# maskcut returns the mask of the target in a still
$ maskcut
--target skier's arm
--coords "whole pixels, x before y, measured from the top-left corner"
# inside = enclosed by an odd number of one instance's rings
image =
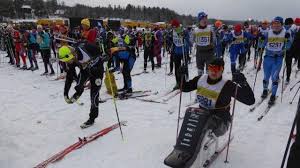
[[[182,89],[183,92],[190,92],[197,89],[197,85],[198,81],[201,76],[196,76],[198,77],[195,77],[191,80],[187,81],[189,82],[185,82],[185,80],[183,80],[183,84]]]
[[[252,90],[247,81],[242,82],[238,82],[241,84],[233,83],[232,81],[228,81],[226,84],[228,88],[229,92],[230,90],[231,97],[235,97],[235,93],[236,87],[238,84],[238,88],[236,98],[239,101],[247,105],[253,105],[255,103],[255,99],[254,94]]]

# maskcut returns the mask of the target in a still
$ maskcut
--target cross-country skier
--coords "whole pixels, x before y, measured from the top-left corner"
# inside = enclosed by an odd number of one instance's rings
[[[103,65],[103,61],[101,56],[99,47],[93,44],[89,43],[81,43],[74,47],[68,46],[62,46],[59,50],[59,60],[63,62],[67,63],[67,72],[64,90],[64,95],[65,101],[69,104],[76,102],[82,94],[84,90],[84,85],[87,80],[89,80],[91,84],[90,97],[91,101],[91,105],[90,110],[89,119],[81,125],[81,128],[85,128],[90,126],[94,124],[94,122],[98,115],[99,91],[101,87],[103,76],[104,70]],[[75,87],[75,92],[72,97],[69,97],[69,91],[75,76],[76,72],[75,67],[78,67],[80,70],[79,74],[79,78]]]
[[[283,18],[278,16],[273,19],[271,29],[266,35],[262,37],[264,39],[266,48],[266,53],[264,57],[263,66],[264,72],[263,87],[263,91],[262,98],[266,98],[268,94],[268,93],[269,80],[271,76],[272,82],[272,94],[268,103],[269,105],[273,105],[275,102],[276,95],[278,87],[279,81],[279,74],[281,70],[284,55],[285,45],[285,38],[291,35],[288,35],[283,27]]]
[[[300,44],[300,18],[296,18],[294,24],[295,22],[294,35],[295,33],[294,38],[294,39],[291,49],[291,55],[297,60],[295,61],[299,60],[300,54],[299,46]],[[297,68],[299,72],[300,70],[300,61],[298,61],[298,65]]]
[[[198,27],[194,30],[193,35],[194,42],[196,43],[196,62],[198,70],[198,75],[202,75],[204,72],[204,68],[206,64],[206,69],[207,69],[207,65],[215,58],[214,52],[215,36],[212,27],[208,25],[208,21],[207,17],[208,15],[204,12],[200,12],[198,15],[198,19],[199,23]]]
[[[292,69],[292,58],[293,58],[291,54],[290,49],[292,45],[294,36],[294,33],[292,29],[292,26],[294,22],[292,18],[286,18],[285,21],[285,27],[284,25],[287,34],[288,34],[289,38],[287,38],[286,45],[286,55],[285,59],[286,67],[286,71],[287,77],[286,75],[286,80],[285,84],[288,84],[290,81],[290,77]]]
[[[264,50],[264,42],[261,38],[262,35],[267,33],[269,30],[269,24],[268,20],[263,20],[261,23],[261,27],[259,27],[259,30],[257,42],[255,55],[254,59],[255,65],[255,69],[256,67],[259,72],[261,68],[262,59],[262,57]]]
[[[175,64],[175,72],[176,84],[174,88],[172,89],[179,89],[179,88],[181,81],[181,77],[179,72],[181,65],[181,60],[183,59],[184,51],[184,42],[183,37],[184,39],[184,33],[182,27],[180,27],[180,24],[178,20],[177,19],[173,19],[171,22],[172,28],[172,41],[173,43],[171,49],[171,62],[174,62]]]
[[[227,80],[222,76],[224,69],[224,62],[222,58],[217,58],[208,65],[208,74],[198,76],[191,80],[183,83],[183,92],[189,92],[196,90],[197,101],[199,102],[199,108],[189,108],[187,109],[177,142],[174,150],[166,159],[164,163],[172,167],[181,168],[186,168],[191,166],[195,160],[198,154],[200,146],[198,144],[203,140],[199,137],[203,137],[206,129],[211,129],[215,136],[219,137],[225,134],[229,127],[232,119],[230,113],[230,108],[231,98],[234,97],[239,101],[247,105],[252,105],[255,101],[254,95],[245,77],[242,73],[235,73],[233,77],[233,81]],[[182,74],[186,73],[184,69],[182,69]],[[200,111],[198,112],[192,112],[189,110]],[[202,117],[207,116],[206,119]]]
[[[39,46],[43,60],[44,64],[45,72],[41,75],[47,75],[48,73],[48,64],[49,66],[51,71],[50,75],[54,75],[55,74],[54,70],[50,61],[51,54],[50,45],[50,39],[49,34],[44,31],[42,25],[38,25],[37,28],[38,33],[37,38],[37,42],[39,45]]]
[[[234,30],[223,40],[226,42],[231,42],[229,49],[231,64],[231,69],[232,73],[235,73],[237,71],[236,68],[236,61],[238,57],[239,59],[239,69],[241,72],[244,68],[246,60],[246,53],[247,51],[245,41],[250,39],[253,38],[251,34],[246,32],[242,30],[242,26],[241,24],[237,24],[234,26]]]
[[[133,41],[132,40],[128,34],[124,34],[124,29],[120,27],[119,34],[119,35],[115,37],[112,41],[117,47],[112,48],[112,56],[116,59],[116,63],[117,69],[120,69],[122,73],[124,82],[124,86],[123,88],[119,90],[125,94],[130,95],[132,92],[132,84],[131,71],[133,68],[136,58],[135,52],[131,52],[135,49],[135,45],[131,45],[136,43]],[[120,66],[118,63],[121,63],[121,68]]]
[[[146,27],[146,30],[144,32],[144,41],[143,39],[144,43],[144,71],[145,73],[147,69],[147,65],[148,59],[152,62],[151,63],[152,71],[154,71],[154,52],[153,54],[154,46],[154,36],[149,27]]]
[[[199,107],[204,109],[208,109],[220,119],[221,123],[227,126],[231,120],[230,113],[230,107],[231,97],[235,97],[234,92],[235,94],[235,89],[236,85],[239,85],[238,92],[236,96],[237,100],[245,104],[250,105],[254,104],[255,100],[254,95],[243,74],[238,72],[238,73],[233,74],[233,81],[224,79],[222,75],[224,70],[224,62],[222,58],[215,58],[208,66],[208,74],[202,75],[203,76],[198,76],[188,82],[183,82],[183,92],[189,92],[197,89],[197,102],[199,102]],[[227,130],[223,130],[218,134],[223,134]]]

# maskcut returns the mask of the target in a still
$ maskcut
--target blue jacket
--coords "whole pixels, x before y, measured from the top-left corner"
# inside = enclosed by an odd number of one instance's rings
[[[246,45],[246,41],[247,41],[251,40],[255,38],[254,36],[247,32],[243,32],[243,38],[244,40],[240,43],[234,44],[236,43],[234,43],[236,39],[235,38],[233,34],[235,32],[231,32],[228,36],[224,36],[224,41],[226,42],[233,43],[230,45],[229,52],[232,53],[237,53],[242,54],[246,52],[245,45]]]
[[[42,42],[40,43],[39,44],[41,50],[46,49],[50,49],[50,38],[48,33],[44,32],[40,32],[39,35],[42,39]]]

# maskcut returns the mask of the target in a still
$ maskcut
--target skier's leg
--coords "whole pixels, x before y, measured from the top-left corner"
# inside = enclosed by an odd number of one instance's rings
[[[286,77],[286,81],[289,82],[290,81],[290,77],[292,68],[292,57],[289,50],[287,51],[286,52],[285,62],[286,64],[286,72],[287,76]]]
[[[231,72],[234,73],[236,72],[236,65],[237,53],[233,51],[231,51],[230,54],[231,68]]]
[[[170,54],[170,75],[173,71],[174,59],[174,54],[172,54],[174,53]]]
[[[198,75],[200,75],[204,74],[205,59],[203,58],[202,53],[198,50],[200,49],[197,49],[196,54],[196,63],[198,70]]]
[[[147,62],[149,54],[148,48],[145,48],[144,53],[144,71],[146,71],[147,67]]]
[[[274,95],[275,96],[277,92],[279,79],[279,75],[281,70],[283,59],[283,58],[279,56],[277,57],[276,57],[271,70],[272,80],[272,95]],[[283,78],[282,80],[284,80]]]
[[[41,51],[41,55],[43,60],[45,71],[44,73],[48,73],[48,69],[46,55],[45,50],[39,50]]]
[[[175,69],[175,74],[176,84],[177,88],[175,89],[178,89],[181,82],[181,77],[179,72],[181,64],[182,55],[174,55]]]
[[[268,90],[269,80],[271,76],[272,69],[272,65],[274,62],[272,57],[266,56],[265,57],[263,63],[264,76],[263,83],[263,88],[264,90]]]
[[[151,64],[152,70],[153,72],[155,67],[154,60],[153,53],[151,50],[149,53],[149,57]]]
[[[50,61],[51,55],[51,51],[52,50],[48,49],[46,51],[46,59],[47,63],[49,66],[52,74],[54,74],[54,70],[52,66],[52,63]]]
[[[98,116],[99,106],[98,108],[99,102],[99,92],[101,87],[102,81],[102,79],[98,78],[94,78],[94,77],[90,79],[91,86],[90,93],[90,97],[91,105],[90,109],[89,120],[90,120],[94,121]]]

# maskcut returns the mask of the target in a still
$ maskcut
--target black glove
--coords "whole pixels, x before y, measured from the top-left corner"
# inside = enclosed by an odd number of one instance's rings
[[[290,38],[290,33],[287,32],[285,35],[286,40],[287,39]]]
[[[245,84],[246,82],[246,78],[243,73],[237,72],[238,73],[233,73],[232,81],[239,84]]]
[[[103,62],[105,62],[109,61],[110,58],[109,55],[103,55],[100,57]]]

